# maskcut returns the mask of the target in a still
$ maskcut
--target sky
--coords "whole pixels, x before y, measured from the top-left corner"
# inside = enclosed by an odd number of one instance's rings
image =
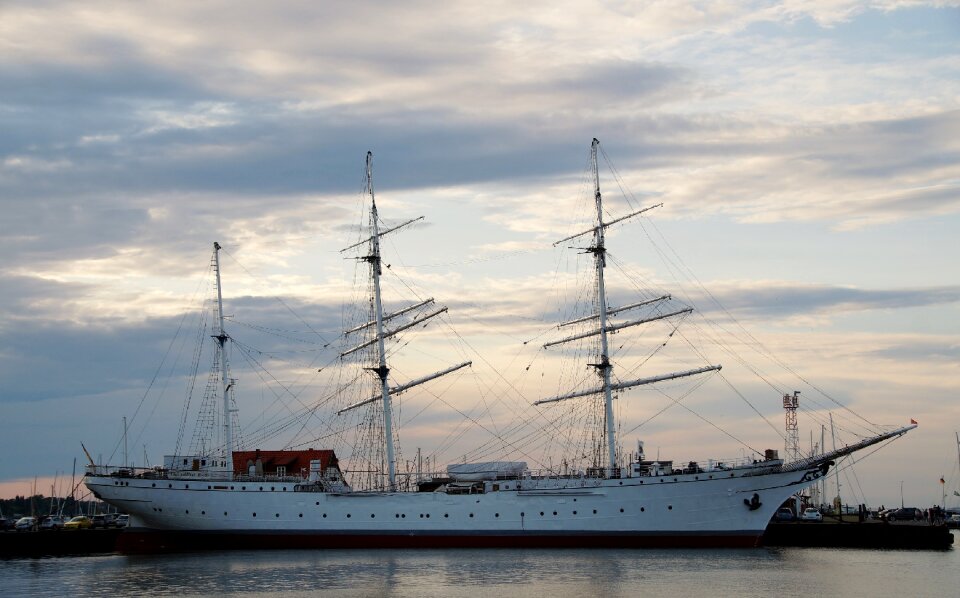
[[[167,357],[174,337],[202,287],[214,240],[224,246],[225,312],[266,327],[312,331],[301,343],[336,337],[356,269],[339,250],[357,239],[366,151],[373,151],[377,202],[385,222],[395,224],[423,215],[426,220],[391,238],[384,251],[399,279],[450,307],[449,319],[470,346],[487,352],[468,376],[485,400],[530,402],[556,391],[557,369],[522,353],[523,343],[547,331],[564,251],[551,243],[578,230],[569,217],[581,214],[591,138],[602,140],[601,168],[613,165],[620,178],[602,178],[612,216],[658,202],[665,205],[611,232],[610,246],[619,267],[660,288],[686,283],[686,299],[714,318],[731,318],[817,391],[801,391],[800,446],[806,451],[830,415],[898,427],[917,419],[919,428],[844,471],[841,492],[849,502],[898,503],[931,505],[960,487],[956,434],[960,426],[960,49],[960,2],[909,0],[542,2],[70,2],[35,0],[0,3],[0,406],[4,421],[0,444],[0,497],[66,488],[82,442],[96,458],[115,462],[125,416],[135,463],[157,463],[174,448],[182,411],[182,369]],[[781,395],[765,384],[743,382],[749,403],[718,393],[691,407],[731,433],[722,434],[677,406],[621,439],[628,449],[639,439],[679,459],[739,455],[743,446],[783,449]],[[399,435],[405,458],[449,433],[452,413],[411,417],[409,408]],[[280,367],[302,407],[321,394],[316,354],[306,353]],[[241,427],[251,430],[270,390],[255,376],[238,389]],[[662,408],[657,395],[640,393],[621,408],[632,429]],[[449,356],[423,353],[395,370],[411,378]],[[449,400],[469,415],[478,398],[451,382]],[[626,298],[627,287],[612,286],[612,295]],[[504,423],[485,411],[493,428]]]

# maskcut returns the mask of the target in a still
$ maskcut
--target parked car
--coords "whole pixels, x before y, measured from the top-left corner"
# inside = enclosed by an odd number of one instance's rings
[[[37,521],[36,517],[28,516],[27,517],[23,517],[18,520],[15,525],[15,529],[18,531],[24,531],[35,530],[37,526]]]
[[[805,509],[801,515],[800,519],[804,521],[823,521],[823,516],[818,509],[811,507]]]
[[[91,520],[91,528],[107,528],[108,524],[105,515],[94,515]]]
[[[16,520],[4,517],[0,517],[0,531],[11,530],[15,528]]]
[[[882,511],[880,515],[882,519],[893,522],[899,520],[914,520],[923,518],[923,514],[920,509],[912,507],[900,507],[902,508],[889,509]]]
[[[62,529],[64,525],[64,521],[62,517],[58,516],[47,516],[49,517],[44,517],[39,526],[41,530],[58,530]]]
[[[120,528],[127,527],[129,523],[129,514],[121,514],[117,516],[115,525]]]
[[[786,507],[782,507],[776,512],[774,519],[776,521],[794,521],[796,517],[792,510]]]
[[[92,527],[92,521],[89,517],[80,515],[82,516],[76,516],[72,518],[64,524],[64,529],[88,529]]]

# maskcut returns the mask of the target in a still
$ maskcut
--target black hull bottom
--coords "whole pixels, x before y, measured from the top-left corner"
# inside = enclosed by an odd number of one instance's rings
[[[333,534],[241,532],[224,533],[214,532],[186,532],[128,529],[118,536],[117,551],[128,554],[205,551],[212,550],[326,549],[463,548],[731,548],[755,547],[761,545],[761,535],[751,532],[724,534],[682,534],[678,533],[581,535],[555,534],[478,535],[470,534],[416,535],[366,534]]]

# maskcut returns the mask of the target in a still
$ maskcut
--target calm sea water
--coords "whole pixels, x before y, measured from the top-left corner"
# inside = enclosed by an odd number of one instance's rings
[[[425,596],[492,598],[615,596],[669,596],[676,598],[691,596],[783,597],[852,596],[946,597],[960,595],[960,550],[928,551],[783,548],[730,550],[415,550],[287,551],[208,553],[165,556],[98,556],[0,561],[0,595],[15,597],[42,596],[178,596],[182,597]]]

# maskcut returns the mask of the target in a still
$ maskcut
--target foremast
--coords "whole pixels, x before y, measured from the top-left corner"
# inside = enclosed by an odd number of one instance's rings
[[[596,223],[593,228],[556,241],[554,245],[593,233],[593,244],[585,250],[594,255],[595,275],[598,313],[560,324],[559,327],[598,319],[599,328],[543,344],[545,348],[593,336],[600,336],[598,362],[590,365],[598,370],[602,386],[533,402],[538,405],[562,401],[574,398],[602,394],[604,400],[605,428],[608,461],[607,466],[607,477],[618,477],[616,453],[615,421],[613,411],[613,391],[684,377],[721,369],[720,365],[712,365],[694,369],[629,381],[612,382],[613,368],[609,358],[608,334],[626,328],[692,312],[690,308],[683,309],[617,324],[608,324],[608,317],[621,312],[670,300],[669,295],[608,310],[604,274],[606,262],[605,231],[608,227],[663,205],[656,204],[609,221],[604,220],[598,161],[599,140],[594,138],[591,145],[591,165],[594,182],[594,199],[596,210]]]
[[[604,274],[606,262],[605,233],[597,158],[598,140],[594,138],[591,145],[591,162],[594,179],[594,194],[597,217],[597,223],[594,235],[594,246],[588,249],[594,257],[597,285],[600,337],[600,353],[598,363],[592,364],[600,372],[603,382],[603,388],[608,458],[608,477],[613,477],[616,466],[616,451],[614,419],[612,404],[611,371],[612,367],[609,360],[607,322],[607,307]]]
[[[232,414],[235,410],[230,407],[230,391],[234,383],[229,377],[229,366],[226,348],[226,343],[230,338],[225,331],[219,254],[221,247],[218,242],[214,242],[214,262],[217,296],[218,326],[217,334],[213,337],[217,342],[217,348],[221,372],[222,397],[223,433],[224,443],[223,447],[224,457],[221,467],[226,471],[232,472],[233,468],[232,461],[233,437]]]

